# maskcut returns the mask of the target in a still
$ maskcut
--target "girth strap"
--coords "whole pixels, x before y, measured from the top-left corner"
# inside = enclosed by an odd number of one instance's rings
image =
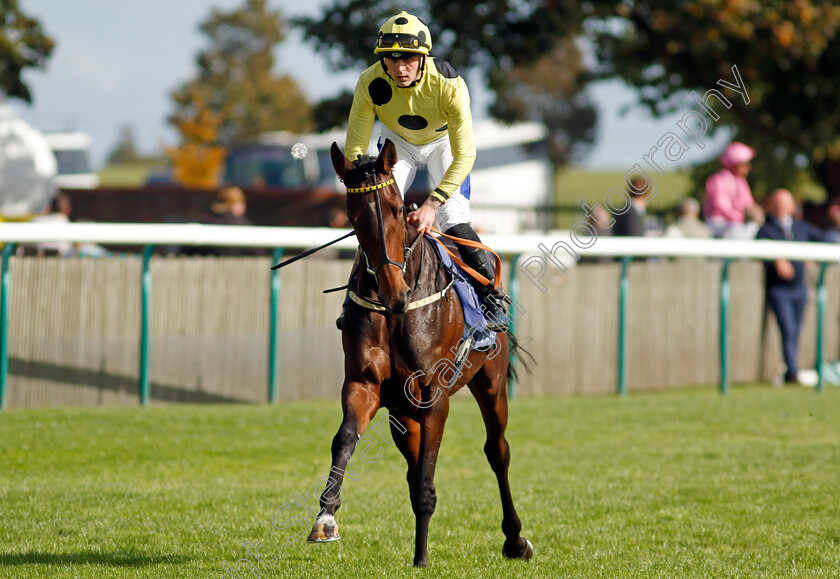
[[[419,300],[409,303],[406,307],[406,311],[410,311],[433,303],[442,299],[445,295],[454,285],[455,278],[453,277],[449,284],[440,291]],[[351,301],[364,308],[375,311],[387,312],[387,309],[380,303],[358,295],[357,293],[350,289],[348,295]]]

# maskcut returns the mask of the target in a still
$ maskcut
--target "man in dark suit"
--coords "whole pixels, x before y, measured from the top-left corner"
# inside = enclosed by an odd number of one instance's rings
[[[645,224],[645,216],[649,193],[647,183],[642,177],[638,176],[632,180],[629,193],[630,199],[630,205],[624,213],[615,216],[615,223],[613,226],[613,235],[618,236],[636,236],[640,237],[645,236],[646,227]]]
[[[797,383],[798,368],[797,364],[798,340],[801,323],[807,302],[807,289],[803,262],[791,262],[785,259],[765,262],[765,279],[766,301],[773,311],[778,323],[781,333],[784,357],[787,368],[784,379],[786,383]],[[763,239],[789,241],[825,241],[823,233],[811,224],[794,218],[797,210],[796,202],[790,192],[779,188],[768,198],[766,223],[757,232],[756,239]]]

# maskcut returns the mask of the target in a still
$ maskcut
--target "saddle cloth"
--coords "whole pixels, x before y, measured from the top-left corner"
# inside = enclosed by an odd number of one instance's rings
[[[442,263],[455,279],[454,288],[460,302],[465,322],[464,327],[463,340],[467,340],[471,334],[475,333],[475,341],[471,350],[486,349],[495,344],[496,332],[487,329],[487,321],[483,313],[480,301],[467,275],[451,258],[436,241],[432,240],[432,244],[440,258]],[[428,233],[426,237],[432,237]]]

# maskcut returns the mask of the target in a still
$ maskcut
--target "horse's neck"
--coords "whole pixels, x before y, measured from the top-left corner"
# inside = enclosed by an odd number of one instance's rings
[[[405,273],[405,280],[410,289],[411,299],[421,299],[441,289],[435,286],[440,268],[440,260],[433,242],[426,235],[422,235],[408,256]],[[363,271],[360,285],[360,289],[363,295],[375,296],[378,289],[374,277],[364,270],[365,264],[362,264]],[[410,247],[415,240],[415,236],[420,235],[414,228],[406,227],[406,247]]]
[[[440,267],[440,260],[433,242],[428,236],[417,233],[415,229],[407,229],[407,235],[411,235],[410,240],[414,241],[413,235],[421,235],[410,255],[406,270],[406,283],[412,288],[412,292],[417,294],[417,298],[422,298],[441,289],[436,287],[436,280]]]

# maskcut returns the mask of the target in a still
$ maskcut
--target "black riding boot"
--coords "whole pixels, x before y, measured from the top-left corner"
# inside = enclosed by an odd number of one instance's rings
[[[486,250],[461,245],[456,243],[459,253],[464,262],[486,278],[492,282],[486,286],[471,278],[469,278],[476,292],[484,307],[484,312],[487,319],[489,330],[506,332],[509,327],[509,320],[504,305],[504,299],[500,293],[492,288],[495,277],[494,268],[488,258]],[[444,233],[453,236],[478,242],[482,242],[469,223],[452,226]]]
[[[343,331],[343,324],[346,311],[347,303],[349,299],[349,289],[353,287],[358,276],[360,259],[358,252],[357,252],[348,282],[348,291],[345,295],[345,299],[342,305],[342,309],[340,315],[335,322],[336,326],[339,331]]]

